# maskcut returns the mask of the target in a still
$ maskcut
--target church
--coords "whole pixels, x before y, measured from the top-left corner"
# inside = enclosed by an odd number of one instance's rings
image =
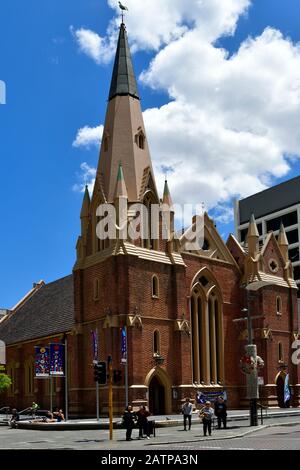
[[[13,378],[10,389],[0,396],[0,406],[9,405],[22,410],[35,401],[44,409],[53,405],[64,407],[64,379],[56,377],[50,389],[49,380],[34,378],[34,347],[63,342],[67,344],[67,372],[69,417],[96,416],[96,399],[91,332],[97,330],[99,337],[99,359],[104,362],[111,354],[113,369],[121,372],[113,387],[114,413],[119,415],[125,406],[125,369],[122,363],[121,331],[126,326],[127,338],[128,398],[133,407],[147,405],[153,415],[178,413],[186,396],[194,401],[197,394],[226,393],[229,407],[235,409],[248,406],[245,376],[239,366],[248,340],[247,322],[234,322],[245,315],[246,308],[249,315],[259,317],[252,321],[252,334],[259,355],[264,361],[264,368],[259,371],[260,380],[259,390],[261,403],[270,406],[283,406],[284,381],[288,373],[291,390],[291,406],[300,406],[299,366],[292,364],[292,344],[299,336],[297,296],[297,286],[293,278],[293,269],[288,257],[288,243],[283,224],[277,236],[270,232],[262,245],[253,215],[250,222],[246,241],[242,246],[232,234],[225,243],[208,214],[204,214],[204,238],[202,246],[195,250],[186,250],[185,234],[176,238],[172,197],[167,181],[162,196],[157,190],[138,89],[128,42],[126,27],[121,23],[110,89],[95,185],[91,197],[86,187],[80,215],[81,231],[76,248],[76,260],[71,275],[47,284],[41,281],[34,285],[27,295],[0,320],[0,338],[7,344],[7,373]],[[142,204],[149,209],[154,205],[163,206],[169,214],[168,236],[163,238],[163,220],[160,214],[158,237],[153,237],[151,231],[136,238],[119,236],[119,221],[114,239],[98,238],[97,228],[101,219],[98,209],[101,204],[109,204],[117,208],[121,205],[126,208],[126,223],[132,222],[135,216],[133,205]],[[108,408],[108,386],[103,384],[100,388],[100,413],[106,416]],[[192,228],[196,222],[195,217],[190,222]]]

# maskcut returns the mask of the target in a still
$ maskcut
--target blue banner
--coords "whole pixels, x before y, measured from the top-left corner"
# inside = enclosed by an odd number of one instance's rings
[[[284,387],[284,403],[286,403],[290,400],[291,396],[289,382],[289,374],[287,374],[285,378]]]
[[[92,340],[93,356],[93,361],[98,361],[99,357],[99,347],[98,334],[98,330],[94,330],[96,331],[91,331]]]
[[[53,343],[51,344],[50,345],[50,375],[53,376],[64,376],[64,369],[65,351],[65,347],[63,344]]]
[[[49,348],[48,346],[44,347],[41,347],[37,346],[33,349],[35,349],[35,377],[39,378],[48,377],[49,377],[50,373],[50,357]]]
[[[225,400],[223,401],[227,401],[227,394],[226,390],[222,390],[224,391],[214,392],[206,392],[205,394],[201,392],[197,392],[196,397],[196,403],[199,404],[204,404],[208,401],[212,402],[212,403],[219,397],[221,397]]]
[[[121,363],[123,364],[127,364],[127,331],[126,326],[124,326],[121,331]]]

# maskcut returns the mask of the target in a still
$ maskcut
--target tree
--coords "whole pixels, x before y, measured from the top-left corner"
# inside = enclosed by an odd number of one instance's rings
[[[0,393],[4,391],[10,387],[12,383],[12,382],[11,378],[7,375],[3,373],[0,373]]]

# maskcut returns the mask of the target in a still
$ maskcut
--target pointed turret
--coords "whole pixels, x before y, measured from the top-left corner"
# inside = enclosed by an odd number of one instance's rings
[[[109,98],[100,153],[100,159],[97,172],[95,190],[101,189],[106,201],[111,204],[114,200],[116,182],[119,169],[119,163],[121,162],[128,195],[129,203],[142,202],[146,189],[151,189],[158,202],[158,198],[143,118],[140,101],[129,48],[127,35],[124,23],[121,23],[118,44],[110,89]]]
[[[87,217],[89,217],[90,203],[90,197],[88,187],[86,184],[84,194],[82,206],[80,216],[81,219]]]
[[[289,243],[288,242],[284,226],[283,227],[283,223],[281,223],[278,239],[278,243],[279,247],[284,259],[285,259],[285,263],[289,261],[288,248]]]
[[[167,205],[171,208],[173,205],[172,199],[171,197],[169,188],[167,180],[165,180],[164,191],[163,195],[163,199],[162,203]]]
[[[257,255],[259,247],[259,234],[256,223],[255,219],[254,214],[252,214],[248,230],[247,238],[249,255],[254,258]]]
[[[119,166],[115,191],[114,198],[115,199],[122,197],[127,198],[128,196],[127,190],[125,182],[123,170],[122,165],[120,162]]]

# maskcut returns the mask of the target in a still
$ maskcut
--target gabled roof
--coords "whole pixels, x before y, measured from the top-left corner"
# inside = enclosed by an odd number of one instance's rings
[[[66,332],[72,329],[74,322],[74,305],[73,282],[73,276],[71,275],[48,284],[44,285],[17,310],[11,314],[5,321],[0,324],[0,338],[7,344],[12,344],[37,339],[43,337]]]
[[[114,66],[109,95],[109,100],[113,99],[116,95],[129,95],[135,98],[139,99],[139,95],[130,52],[125,24],[123,22],[120,27],[120,31],[119,36]]]

